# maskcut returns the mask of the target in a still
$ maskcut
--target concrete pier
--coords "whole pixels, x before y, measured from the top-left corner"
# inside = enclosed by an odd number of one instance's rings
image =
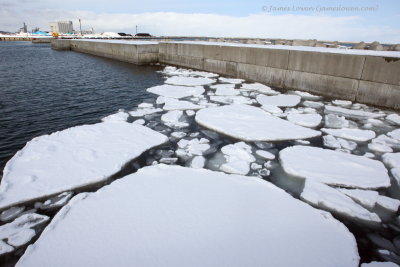
[[[115,59],[121,61],[132,63],[140,65],[158,62],[158,54],[159,46],[157,42],[141,41],[104,40],[72,40],[54,39],[52,42],[52,48],[60,50],[71,50],[90,54],[103,57]]]
[[[32,43],[51,43],[51,40],[55,39],[51,37],[45,38],[47,37],[43,37],[41,38],[34,38],[32,39]]]
[[[52,47],[56,49],[67,49],[115,59],[136,64],[145,64],[157,62],[207,71],[263,83],[277,88],[299,90],[326,96],[395,109],[400,109],[400,52],[357,50],[345,50],[333,48],[324,48],[293,46],[221,43],[211,42],[166,42],[130,41],[88,40],[52,40]]]
[[[0,41],[32,41],[33,38],[31,37],[18,37],[14,36],[10,37],[6,36],[1,36],[0,39]]]

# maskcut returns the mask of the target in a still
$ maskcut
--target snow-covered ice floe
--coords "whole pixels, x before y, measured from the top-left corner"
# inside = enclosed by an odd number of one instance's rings
[[[36,234],[34,229],[35,227],[45,223],[49,220],[48,216],[32,213],[29,213],[22,215],[11,222],[0,226],[0,240],[7,240],[8,245],[15,247],[20,247],[24,245],[30,241]],[[0,249],[0,255],[3,253]],[[10,247],[5,247],[8,249]],[[11,249],[14,250],[14,248]]]
[[[297,95],[285,95],[281,94],[281,95],[270,96],[262,95],[258,95],[256,98],[260,105],[273,105],[279,107],[293,107],[300,103],[301,99],[301,97]]]
[[[305,127],[314,128],[318,126],[321,122],[322,118],[322,116],[318,114],[290,114],[287,116],[287,120],[301,126]]]
[[[147,89],[148,92],[162,96],[166,97],[179,99],[191,96],[202,95],[205,91],[205,89],[201,86],[195,86],[191,87],[174,85],[163,84],[158,86],[152,87]]]
[[[321,132],[299,126],[285,120],[273,116],[259,108],[247,105],[225,105],[225,106],[203,109],[197,112],[195,119],[197,123],[202,126],[231,137],[246,141],[275,141],[284,140],[303,139],[315,137],[320,135]]]
[[[119,123],[102,123],[79,126],[35,138],[27,143],[25,147],[21,150],[6,164],[0,188],[0,209],[25,202],[54,195],[66,191],[103,181],[120,170],[128,162],[141,155],[144,151],[168,141],[166,136],[140,125],[121,122]]]
[[[122,110],[121,110],[116,113],[103,118],[102,119],[103,122],[125,122],[129,118],[129,114],[126,112]]]
[[[300,196],[301,199],[314,206],[331,212],[345,217],[351,219],[364,223],[380,224],[381,220],[377,214],[369,211],[358,204],[349,197],[343,193],[336,189],[322,183],[321,183],[307,179],[305,182],[304,188]]]
[[[228,173],[246,175],[250,170],[250,164],[256,160],[252,154],[251,147],[243,142],[237,142],[239,143],[231,144],[227,145],[221,148],[221,151],[226,159],[226,163],[225,163],[220,166],[220,170]]]
[[[200,169],[186,168],[175,166],[157,165],[143,168],[136,173],[116,181],[95,193],[81,194],[73,198],[55,217],[35,244],[28,247],[17,266],[184,266],[330,266],[358,266],[359,260],[355,238],[344,225],[335,219],[328,213],[314,209],[268,182],[252,177],[232,175]]]
[[[331,185],[342,186],[351,188],[372,189],[386,187],[390,187],[390,178],[386,169],[382,162],[364,157],[331,150],[308,146],[292,146],[284,149],[280,151],[279,156],[282,167],[287,174],[304,179],[308,179],[319,182]]]
[[[164,104],[163,109],[168,111],[177,110],[197,110],[203,108],[202,106],[194,104],[194,103],[187,101],[164,97],[163,100]]]
[[[377,113],[369,112],[361,110],[356,110],[344,108],[336,106],[332,106],[326,105],[325,108],[325,113],[328,114],[332,114],[339,115],[343,116],[347,118],[360,119],[377,118],[381,118],[385,116],[385,114],[383,113]]]
[[[169,78],[164,82],[167,84],[175,85],[190,86],[199,86],[212,84],[216,82],[216,80],[208,78],[202,77],[194,77],[178,76],[174,76]]]
[[[247,83],[243,83],[240,89],[243,90],[254,91],[262,94],[269,95],[277,95],[281,94],[279,92],[272,89],[270,87],[260,83],[253,83],[251,84]]]
[[[353,141],[360,142],[365,142],[370,140],[376,137],[376,135],[374,131],[370,130],[365,130],[348,128],[336,129],[332,129],[322,128],[321,131],[328,134],[338,137]]]

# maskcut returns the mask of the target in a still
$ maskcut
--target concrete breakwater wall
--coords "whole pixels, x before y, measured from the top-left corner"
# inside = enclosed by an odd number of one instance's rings
[[[138,64],[157,62],[202,70],[254,81],[279,88],[299,90],[326,96],[395,109],[400,109],[400,56],[399,52],[353,51],[335,49],[325,50],[326,48],[308,50],[300,47],[286,47],[258,45],[237,45],[221,43],[203,42],[162,42],[158,44],[150,42],[131,42],[123,41],[119,43],[96,40],[53,40],[52,47],[58,49],[69,49]]]
[[[52,41],[52,48],[60,50],[71,50],[108,58],[115,59],[121,61],[137,64],[139,65],[144,64],[154,63],[158,62],[158,57],[159,45],[157,42],[139,41],[122,41],[100,40],[70,40],[56,39]]]

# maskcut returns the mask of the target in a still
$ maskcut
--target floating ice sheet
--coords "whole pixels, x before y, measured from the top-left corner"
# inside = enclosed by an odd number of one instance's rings
[[[359,260],[355,238],[344,225],[325,212],[319,211],[300,201],[295,199],[282,190],[260,179],[204,170],[174,166],[158,165],[141,169],[136,173],[116,181],[110,185],[95,193],[78,195],[58,213],[36,243],[28,248],[18,263],[17,266],[147,266],[249,266],[324,266],[328,267],[345,266],[353,267],[358,266]]]
[[[361,206],[352,200],[352,199],[341,192],[327,185],[307,179],[303,190],[300,196],[301,199],[312,205],[317,207],[345,217],[351,219],[361,222],[376,224],[380,223],[381,221],[377,214],[371,212]]]
[[[242,84],[241,88],[242,90],[246,90],[258,92],[267,95],[277,95],[281,94],[279,92],[272,89],[268,86],[264,85],[260,83],[254,83],[250,84],[247,83],[243,84]]]
[[[344,116],[347,118],[359,119],[378,118],[384,117],[386,115],[383,113],[374,113],[360,110],[356,110],[333,106],[326,105],[325,108],[325,113],[328,114],[334,114]]]
[[[199,86],[212,84],[216,82],[214,79],[206,78],[189,77],[183,76],[174,76],[169,78],[164,82],[167,84],[175,85],[190,86]]]
[[[301,97],[297,95],[280,95],[272,96],[258,95],[256,98],[260,105],[272,105],[280,107],[293,107],[300,103]]]
[[[66,191],[103,181],[118,171],[128,162],[152,147],[159,145],[167,141],[167,137],[141,125],[122,122],[118,123],[101,123],[74,127],[48,135],[41,136],[33,139],[6,164],[0,187],[0,210],[20,203],[50,196]]]
[[[381,162],[364,157],[315,147],[305,146],[293,146],[280,151],[279,155],[280,161],[285,172],[296,177],[312,180],[327,184],[347,187],[352,188],[370,189],[390,186],[390,179],[388,175],[387,170]]]
[[[129,118],[129,114],[127,112],[123,111],[120,111],[116,113],[103,118],[102,119],[103,122],[125,122]]]
[[[12,246],[17,247],[24,245],[30,241],[36,234],[35,230],[33,228],[46,222],[50,219],[48,216],[32,213],[22,215],[11,222],[0,226],[0,240],[7,239],[7,243]]]
[[[364,142],[368,141],[372,139],[376,136],[375,132],[371,130],[365,130],[348,128],[336,129],[332,129],[322,128],[321,131],[328,134],[338,137],[353,141]]]
[[[172,85],[165,84],[153,87],[147,89],[148,92],[162,96],[166,97],[179,99],[182,98],[199,95],[203,94],[205,90],[202,86],[195,86],[191,87],[185,86]]]
[[[169,110],[167,111],[176,110],[195,110],[203,108],[202,106],[194,104],[192,102],[174,99],[175,98],[164,98],[164,102],[165,104],[163,107],[164,110]]]
[[[252,154],[251,147],[243,142],[237,142],[239,143],[231,144],[227,145],[221,148],[221,151],[224,155],[226,162],[220,166],[220,170],[228,173],[246,175],[250,170],[250,164],[256,160]]]
[[[196,122],[205,127],[220,133],[245,141],[272,141],[285,140],[302,139],[315,137],[320,135],[320,132],[299,126],[285,120],[273,116],[259,108],[246,105],[227,105],[219,107],[204,109],[198,111],[195,118]]]
[[[322,118],[321,115],[317,114],[290,114],[287,116],[287,120],[301,126],[305,127],[314,128],[318,126],[321,122]]]

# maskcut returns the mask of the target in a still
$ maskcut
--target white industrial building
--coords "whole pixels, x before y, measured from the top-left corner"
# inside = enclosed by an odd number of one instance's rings
[[[51,32],[66,33],[72,33],[73,31],[73,26],[72,21],[60,21],[56,22],[51,22],[49,23],[50,29]]]

